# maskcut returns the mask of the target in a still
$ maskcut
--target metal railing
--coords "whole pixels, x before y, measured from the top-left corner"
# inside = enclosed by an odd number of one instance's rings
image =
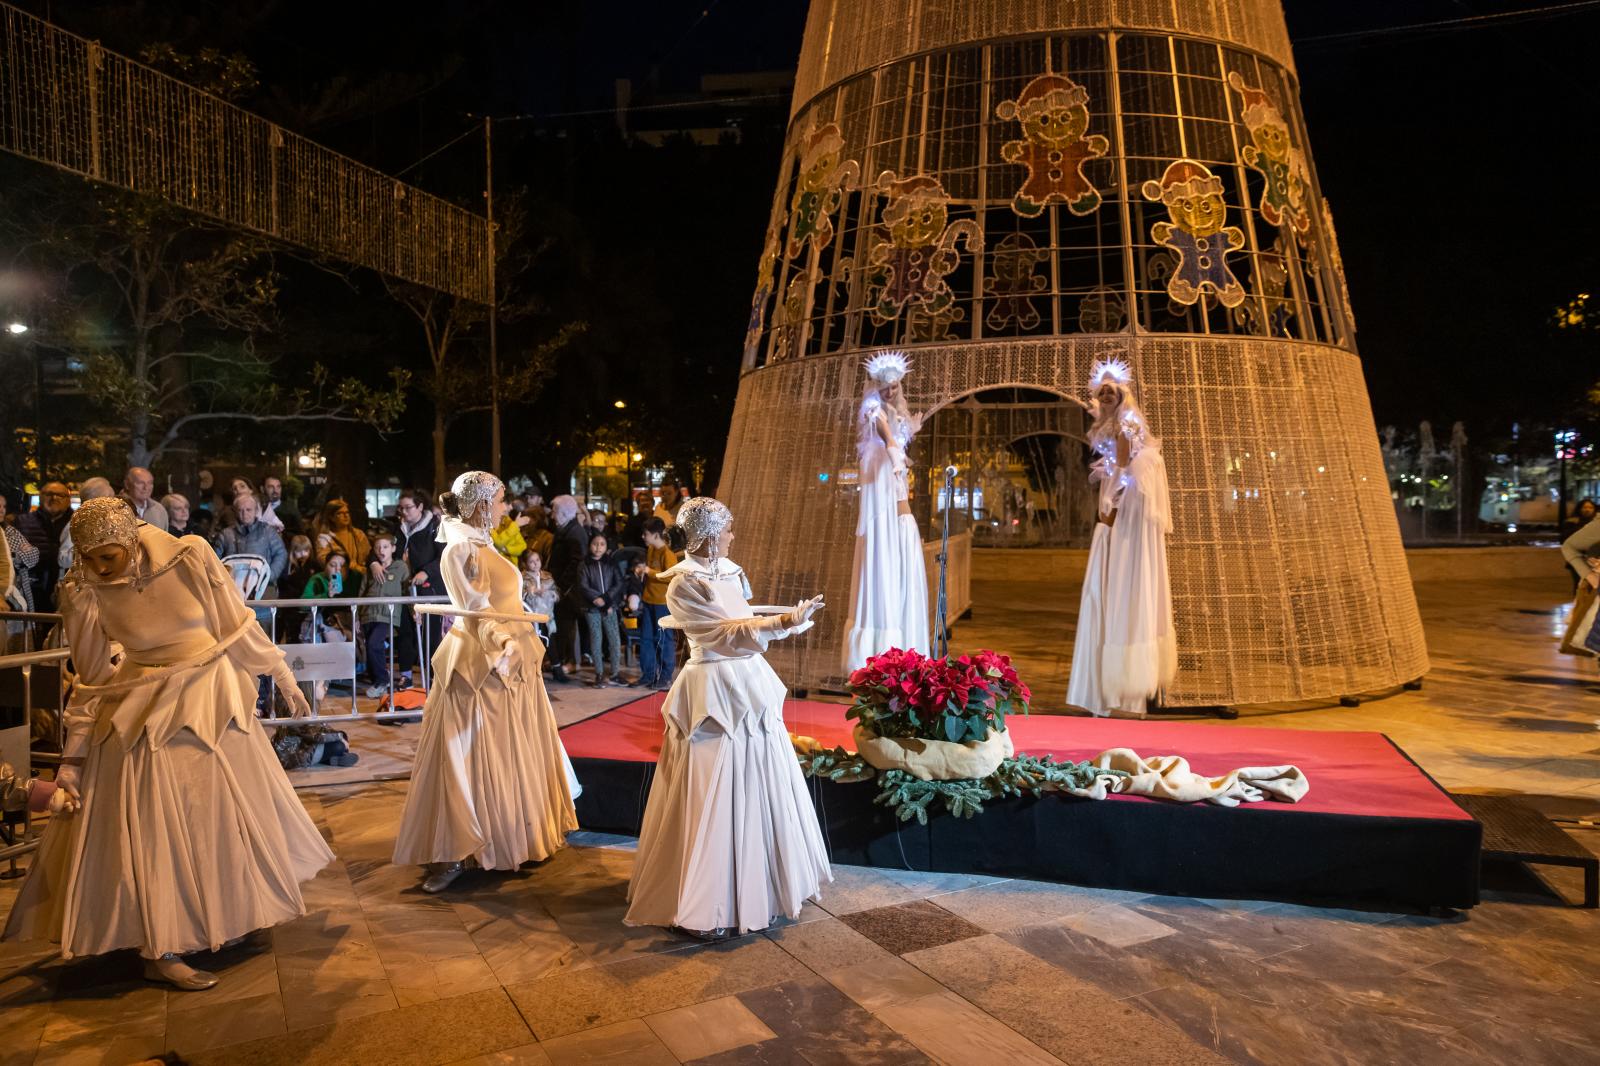
[[[405,621],[400,610],[393,611],[398,620],[392,625],[388,648],[386,697],[378,697],[390,709],[361,712],[359,705],[359,650],[362,646],[360,608],[368,606],[401,607],[448,603],[448,596],[407,596],[391,597],[327,597],[292,599],[265,599],[246,601],[251,608],[267,614],[266,624],[270,638],[279,644],[278,617],[279,610],[309,611],[310,641],[285,641],[284,644],[350,644],[350,712],[343,714],[323,714],[321,708],[324,698],[319,688],[333,681],[345,681],[345,676],[303,678],[310,688],[311,717],[297,720],[275,714],[276,683],[269,678],[265,722],[289,723],[294,721],[319,723],[397,720],[414,720],[420,715],[420,708],[394,709],[397,670],[396,653],[400,630]],[[420,688],[426,690],[430,685],[430,663],[433,644],[433,628],[417,613],[412,613]],[[326,641],[323,637],[322,617],[331,613],[348,614],[350,633],[348,641]],[[295,669],[295,658],[290,657],[290,667],[299,676],[306,668]],[[327,673],[326,669],[310,669],[309,673]]]
[[[0,655],[0,678],[16,670],[20,677],[20,702],[22,714],[20,729],[24,735],[21,764],[12,761],[19,780],[25,782],[33,776],[33,763],[38,762],[59,764],[64,735],[64,695],[66,688],[66,663],[70,654],[68,649],[60,647],[34,648],[36,628],[50,626],[52,636],[46,638],[46,642],[55,641],[61,616],[53,613],[0,611],[0,633],[4,633],[11,622],[27,622],[22,631],[24,651]],[[35,667],[53,667],[56,673],[56,689],[53,707],[57,748],[55,753],[36,752],[32,750],[32,715],[35,708],[33,674]],[[4,846],[0,846],[0,861],[9,867],[0,877],[7,878],[18,876],[16,859],[37,849],[39,837],[35,834],[31,810],[26,804],[22,810],[20,840],[16,836],[12,824],[8,823],[4,831]]]

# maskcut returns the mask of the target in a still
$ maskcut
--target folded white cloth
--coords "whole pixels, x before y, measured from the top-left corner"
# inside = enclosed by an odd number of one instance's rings
[[[1139,795],[1185,802],[1205,801],[1225,807],[1271,799],[1295,803],[1309,792],[1309,782],[1301,770],[1293,765],[1239,768],[1218,777],[1210,778],[1194,773],[1184,757],[1174,755],[1156,756],[1147,759],[1127,748],[1115,748],[1103,752],[1092,761],[1098,768],[1123,771],[1132,776],[1125,777],[1108,774],[1097,778],[1089,788],[1067,790],[1073,794],[1099,800],[1111,793]]]

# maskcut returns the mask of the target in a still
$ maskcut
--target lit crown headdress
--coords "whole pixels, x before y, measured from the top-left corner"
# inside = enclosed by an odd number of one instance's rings
[[[470,518],[480,505],[489,506],[504,484],[494,475],[485,471],[467,471],[458,476],[453,483],[451,491],[457,499],[460,512],[464,518]],[[487,520],[488,514],[487,509],[483,517]]]
[[[910,360],[903,351],[882,351],[867,359],[864,364],[868,377],[872,380],[885,385],[899,382],[910,370]]]
[[[1127,360],[1120,356],[1101,357],[1093,363],[1089,377],[1089,388],[1092,392],[1108,381],[1124,386],[1132,385],[1132,370]]]

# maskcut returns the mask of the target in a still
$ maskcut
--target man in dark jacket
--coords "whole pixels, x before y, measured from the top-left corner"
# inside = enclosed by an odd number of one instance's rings
[[[587,551],[588,535],[579,518],[579,509],[575,497],[564,495],[551,500],[551,520],[555,528],[554,539],[547,565],[561,595],[556,607],[557,634],[561,637],[557,658],[551,673],[551,680],[562,683],[571,680],[561,660],[569,658],[575,666],[580,661],[578,642],[582,604],[580,585],[581,570]]]
[[[54,590],[60,575],[58,558],[61,538],[72,516],[70,491],[64,483],[52,481],[41,486],[39,505],[32,511],[19,515],[17,529],[40,553],[39,563],[31,572],[35,610],[45,612],[54,611]]]
[[[397,553],[410,569],[409,586],[415,595],[424,596],[447,595],[440,567],[442,546],[437,540],[438,518],[431,512],[429,494],[413,489],[402,494],[398,500],[396,514],[399,521]],[[401,680],[409,680],[411,666],[421,666],[425,649],[418,648],[418,621],[428,628],[428,649],[437,648],[442,637],[441,620],[437,615],[416,615],[408,606],[395,649],[396,663],[406,667]]]

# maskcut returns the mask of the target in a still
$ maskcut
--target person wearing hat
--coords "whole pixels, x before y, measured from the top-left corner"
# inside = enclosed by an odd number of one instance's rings
[[[310,712],[280,649],[270,643],[207,542],[195,535],[176,538],[139,519],[125,500],[108,496],[84,502],[70,523],[76,559],[60,585],[60,607],[78,678],[66,716],[66,741],[56,781],[66,805],[49,823],[5,929],[5,938],[55,940],[66,959],[133,948],[145,959],[144,976],[188,991],[209,988],[219,979],[186,964],[184,954],[215,950],[256,930],[299,918],[308,910],[300,887],[335,858],[287,781],[256,713],[257,676],[268,675],[296,717]]]

